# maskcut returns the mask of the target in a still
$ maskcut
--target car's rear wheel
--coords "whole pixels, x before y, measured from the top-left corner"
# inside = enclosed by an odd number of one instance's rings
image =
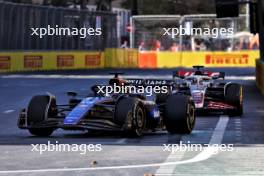
[[[146,123],[146,116],[145,111],[143,107],[138,98],[132,97],[124,97],[117,101],[115,112],[115,116],[114,121],[118,124],[124,128],[124,131],[126,135],[131,136],[141,136],[143,131],[144,131]]]
[[[226,102],[236,107],[236,109],[232,110],[229,111],[229,115],[234,116],[242,116],[243,112],[243,90],[242,85],[235,83],[231,83],[227,85],[225,89],[225,98]]]
[[[165,106],[164,121],[167,131],[172,134],[178,133],[181,134],[187,134],[191,133],[194,127],[195,123],[195,117],[196,119],[195,113],[195,109],[193,101],[192,101],[190,96],[179,94],[172,94],[167,98]]]
[[[49,111],[50,105],[55,106],[56,102],[50,103],[50,98],[49,96],[41,95],[37,95],[39,96],[34,96],[31,100],[28,106],[27,113],[27,125],[33,128],[29,128],[29,132],[33,135],[40,136],[50,136],[54,130],[53,128],[36,128],[31,126],[37,125],[36,126],[40,123],[46,120],[46,116],[49,114],[52,114],[56,112]]]

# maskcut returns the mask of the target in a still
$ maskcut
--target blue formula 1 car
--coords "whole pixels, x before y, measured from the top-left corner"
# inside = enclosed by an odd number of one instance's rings
[[[121,131],[130,136],[140,136],[144,131],[151,130],[162,129],[166,128],[169,133],[179,133],[188,134],[193,130],[195,122],[195,108],[191,96],[180,94],[171,94],[163,101],[159,103],[149,100],[147,100],[145,94],[109,94],[107,95],[100,93],[96,90],[96,86],[92,86],[93,94],[81,98],[77,98],[77,93],[73,92],[67,92],[71,97],[66,105],[57,105],[55,96],[50,94],[46,95],[38,95],[33,97],[26,108],[21,111],[18,121],[18,127],[22,129],[28,129],[32,135],[41,136],[50,136],[56,129],[60,128],[66,130],[77,130],[100,131]],[[120,84],[127,81],[116,76],[109,80],[109,85],[116,84]]]

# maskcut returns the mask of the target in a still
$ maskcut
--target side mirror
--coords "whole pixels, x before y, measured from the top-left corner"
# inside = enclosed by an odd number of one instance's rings
[[[77,96],[77,93],[72,91],[68,91],[67,94],[68,96],[72,96],[73,97]]]
[[[224,81],[225,77],[225,72],[220,72],[220,73],[219,77],[223,79]]]
[[[183,79],[184,77],[185,76],[180,76],[179,73],[179,71],[173,71],[172,75],[173,79],[179,78]]]

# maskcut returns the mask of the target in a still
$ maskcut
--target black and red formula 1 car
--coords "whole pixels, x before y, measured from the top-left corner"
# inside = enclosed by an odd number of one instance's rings
[[[192,96],[195,106],[197,112],[221,112],[228,115],[233,116],[241,116],[243,113],[243,96],[242,85],[235,83],[224,81],[225,77],[225,72],[213,72],[201,70],[204,66],[192,66],[196,70],[190,71],[180,70],[173,73],[173,76],[175,80],[178,90],[183,93]]]

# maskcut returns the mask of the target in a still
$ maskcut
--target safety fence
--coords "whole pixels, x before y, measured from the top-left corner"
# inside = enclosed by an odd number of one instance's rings
[[[191,67],[194,65],[203,65],[207,67],[255,67],[256,58],[259,58],[259,51],[253,51],[215,52],[164,52],[138,52],[138,50],[132,49],[123,49],[109,48],[102,52],[94,51],[55,51],[47,52],[49,51],[41,52],[42,51],[34,52],[0,52],[0,72],[12,72],[27,71],[50,70],[84,69],[103,68],[164,68],[187,67]]]
[[[114,13],[103,12],[73,9],[69,8],[61,8],[45,6],[30,5],[13,3],[4,2],[0,1],[0,50],[5,51],[17,50],[30,51],[34,50],[38,51],[55,50],[96,50],[102,51],[106,48],[113,47],[117,47],[117,26],[112,24],[117,24],[117,15]],[[93,32],[97,29],[100,29],[102,33],[98,35]],[[45,34],[41,38],[40,34]]]
[[[194,15],[186,15],[182,16],[176,15],[148,15],[132,16],[131,21],[132,30],[130,34],[130,40],[132,48],[139,48],[145,51],[157,50],[168,51],[174,50],[189,51],[219,51],[250,50],[259,48],[256,38],[259,36],[249,33],[249,18],[247,15],[243,14],[235,18],[217,18],[215,14],[196,14]]]
[[[264,76],[264,62],[260,60],[257,60],[256,63],[256,82],[257,86],[260,90],[263,95],[264,95],[264,79],[263,74]]]

